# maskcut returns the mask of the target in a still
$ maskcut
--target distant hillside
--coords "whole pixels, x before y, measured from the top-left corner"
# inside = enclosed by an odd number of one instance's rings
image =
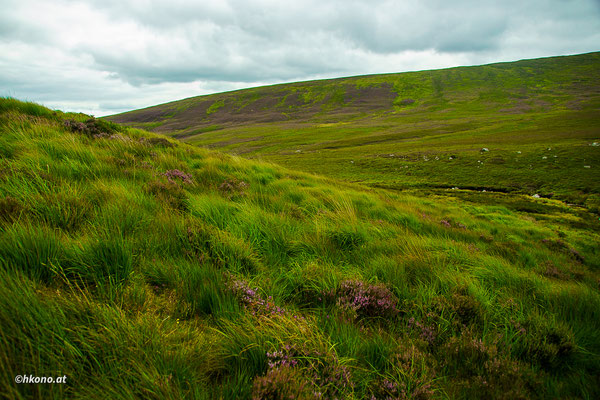
[[[600,52],[580,55],[428,71],[366,76],[278,85],[191,98],[110,117],[110,120],[170,135],[190,143],[272,161],[296,169],[389,188],[427,190],[457,187],[468,189],[536,194],[548,197],[553,196],[597,210],[600,203],[600,114]]]
[[[11,99],[0,100],[0,397],[10,399],[135,399],[205,399],[296,398],[301,399],[598,398],[600,362],[600,246],[600,228],[596,216],[559,201],[515,194],[450,191],[452,197],[416,196],[334,180],[200,148],[143,131],[78,114],[67,114]],[[65,377],[65,384],[18,384],[21,377]]]

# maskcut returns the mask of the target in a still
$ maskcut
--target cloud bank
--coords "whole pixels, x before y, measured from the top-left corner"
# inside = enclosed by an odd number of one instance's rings
[[[99,0],[79,1],[5,0],[0,20],[0,95],[35,101],[57,108],[106,115],[191,96],[273,83],[374,73],[396,72],[597,51],[600,43],[600,3],[596,0],[506,0],[502,2],[465,0],[451,2],[439,0],[412,1],[362,0],[307,0],[288,2],[269,0],[216,0],[191,2],[180,0],[137,0],[133,1]]]

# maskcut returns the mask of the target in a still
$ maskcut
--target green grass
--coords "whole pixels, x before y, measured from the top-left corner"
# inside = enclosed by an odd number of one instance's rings
[[[439,195],[447,194],[449,188],[506,192],[556,198],[598,212],[600,204],[600,147],[590,145],[600,142],[600,74],[600,52],[580,55],[430,71],[364,76],[270,86],[193,98],[110,117],[108,118],[131,126],[144,127],[139,121],[165,122],[153,131],[174,136],[192,144],[277,163],[292,169],[395,190],[432,191]],[[166,121],[162,114],[181,105],[186,107]]]
[[[398,192],[313,175],[167,140],[145,131],[86,121],[108,133],[93,135],[69,129],[62,120],[87,121],[87,116],[58,113],[12,99],[0,99],[0,111],[0,225],[0,394],[6,398],[289,398],[313,398],[318,391],[326,398],[595,398],[600,396],[596,382],[600,371],[600,292],[600,228],[596,214],[554,199],[535,199],[522,194],[463,190]],[[68,376],[65,385],[16,385],[14,379],[17,374]]]

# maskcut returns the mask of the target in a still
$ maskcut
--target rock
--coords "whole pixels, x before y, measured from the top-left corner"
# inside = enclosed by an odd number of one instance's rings
[[[485,148],[483,148],[479,151],[484,152],[489,152],[489,149],[484,147]]]
[[[591,166],[587,165],[583,167],[587,169],[591,168]]]
[[[531,197],[536,198],[540,198],[539,194],[535,194]]]

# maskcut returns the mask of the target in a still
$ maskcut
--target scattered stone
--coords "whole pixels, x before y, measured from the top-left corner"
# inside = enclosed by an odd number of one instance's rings
[[[543,156],[542,159],[547,159],[548,157],[547,156]]]
[[[517,154],[521,154],[523,152],[519,151],[516,151]]]
[[[460,188],[456,187],[452,187],[452,190],[457,190]]]
[[[535,194],[531,197],[536,198],[540,198],[539,194]]]
[[[489,149],[484,147],[485,148],[483,148],[479,151],[484,152],[489,152]]]
[[[302,151],[300,150],[296,150],[295,153],[299,153]]]
[[[594,142],[589,145],[591,146],[598,147],[600,146],[600,142]]]
[[[352,160],[349,162],[353,164],[355,162]]]
[[[587,165],[583,167],[587,169],[591,168],[591,166]]]
[[[449,160],[453,160],[453,156],[452,158],[450,155]]]

